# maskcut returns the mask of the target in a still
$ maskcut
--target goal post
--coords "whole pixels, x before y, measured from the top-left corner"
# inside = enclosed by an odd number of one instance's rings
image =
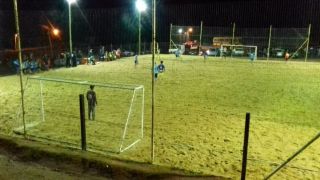
[[[234,58],[232,57],[239,58],[248,58],[252,60],[256,60],[257,58],[258,48],[257,46],[249,45],[238,45],[226,44],[222,44],[220,48],[220,57],[229,57]]]
[[[80,129],[78,94],[85,94],[89,90],[89,86],[93,84],[97,97],[96,116],[95,120],[88,120],[87,126],[88,150],[103,152],[123,152],[129,149],[143,139],[144,117],[144,85],[138,85],[119,84],[109,83],[102,83],[79,80],[74,80],[51,78],[34,76],[28,77],[24,92],[26,99],[26,112],[25,110],[27,136],[31,138],[48,141],[77,148],[80,148]],[[14,130],[15,133],[21,134],[23,127],[20,123]],[[21,115],[21,111],[16,114]],[[88,115],[88,108],[86,112]]]

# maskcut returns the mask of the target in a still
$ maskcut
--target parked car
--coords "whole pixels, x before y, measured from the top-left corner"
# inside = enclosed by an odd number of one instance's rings
[[[169,53],[171,54],[175,54],[178,49],[179,48],[171,48],[173,49],[169,49]]]
[[[284,57],[285,53],[285,50],[280,48],[276,48],[272,50],[271,55],[274,57],[279,57],[277,58]]]
[[[243,48],[236,47],[238,48],[234,48],[232,51],[232,55],[235,56],[244,56],[245,53]]]
[[[122,51],[121,53],[121,57],[125,57],[134,56],[135,53],[134,52],[125,50],[126,51]]]
[[[198,55],[198,51],[196,50],[191,50],[187,53],[190,55]]]
[[[217,48],[211,48],[206,51],[206,52],[208,56],[219,56],[220,54],[220,50]]]

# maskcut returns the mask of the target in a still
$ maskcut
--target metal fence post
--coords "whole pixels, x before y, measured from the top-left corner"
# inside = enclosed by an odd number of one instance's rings
[[[85,118],[85,114],[84,99],[84,95],[82,94],[79,95],[80,109],[80,116],[81,132],[81,146],[82,150],[86,151],[87,147],[86,146],[86,131]]]
[[[244,138],[243,151],[242,165],[241,180],[245,180],[246,178],[246,173],[247,159],[248,145],[249,135],[250,119],[250,113],[246,113],[245,130]]]

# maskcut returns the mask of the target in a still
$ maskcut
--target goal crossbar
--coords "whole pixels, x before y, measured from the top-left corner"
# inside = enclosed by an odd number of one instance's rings
[[[54,78],[50,78],[35,76],[34,76],[26,78],[28,83],[28,80],[38,80],[40,83],[40,91],[41,107],[41,111],[42,121],[34,123],[28,124],[26,125],[27,129],[29,129],[39,125],[40,123],[45,122],[45,115],[43,99],[43,88],[42,83],[43,81],[47,81],[63,83],[71,84],[84,85],[95,85],[95,86],[115,89],[129,90],[133,93],[130,102],[130,106],[127,113],[128,113],[125,121],[125,125],[122,130],[120,143],[118,151],[120,153],[125,151],[129,149],[143,139],[144,130],[143,132],[144,124],[144,87],[143,85],[139,85],[117,84],[105,84],[94,82],[75,80],[58,79]],[[134,100],[137,96],[137,91],[141,92],[142,94],[141,105],[140,130],[138,139],[135,140],[127,145],[124,144],[124,143],[127,133],[129,121],[132,115],[132,111],[134,104]],[[16,132],[18,135],[20,131],[22,131],[23,126],[14,129],[15,134]]]
[[[238,45],[226,44],[222,44],[221,47],[226,47],[224,46],[231,47],[244,47],[253,48],[257,48],[257,46],[249,45]]]
[[[122,89],[127,90],[135,90],[145,88],[141,85],[121,84],[102,83],[94,82],[79,80],[73,80],[63,79],[51,78],[36,76],[32,76],[27,78],[30,79],[37,80],[42,81],[40,80],[46,81],[50,81],[64,83],[72,84],[87,85],[93,85],[101,87],[110,88]]]

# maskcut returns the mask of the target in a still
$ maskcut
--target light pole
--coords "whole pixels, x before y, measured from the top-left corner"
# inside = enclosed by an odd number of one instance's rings
[[[179,35],[179,44],[182,44],[182,36],[181,38],[183,30],[181,27],[178,31]]]
[[[17,45],[18,35],[19,34],[15,33],[14,38],[14,50],[17,50]]]
[[[54,56],[53,55],[53,48],[51,34],[56,37],[58,37],[60,32],[58,29],[54,28],[50,31],[47,31],[49,40],[50,50],[51,60]]]
[[[141,12],[145,11],[147,8],[147,6],[144,0],[137,0],[136,3],[136,7],[138,11],[139,21],[138,19],[139,23],[139,30],[138,45],[138,55],[142,54],[141,53]]]
[[[56,37],[55,38],[59,37],[60,31],[60,30],[56,28],[50,23],[50,25],[49,26],[45,25],[42,25],[42,27],[46,32],[48,37],[50,50],[50,57],[52,60],[53,56],[53,50],[52,37]]]
[[[72,52],[72,30],[71,23],[72,25],[71,20],[71,5],[74,3],[76,3],[76,0],[67,0],[68,4],[69,20],[69,39],[70,53],[71,56]]]
[[[187,33],[188,35],[188,40],[189,42],[191,38],[190,37],[193,31],[193,28],[189,28]]]

